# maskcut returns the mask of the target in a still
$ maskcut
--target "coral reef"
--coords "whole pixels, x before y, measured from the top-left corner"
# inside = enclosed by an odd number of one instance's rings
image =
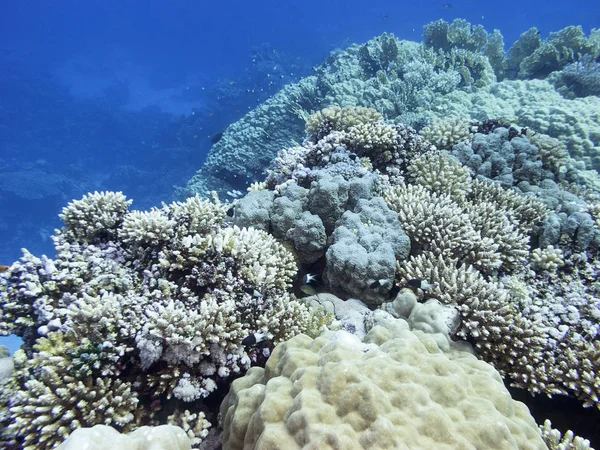
[[[524,407],[511,399],[501,381],[537,394],[571,396],[584,406],[600,408],[600,281],[600,202],[598,101],[592,76],[600,49],[600,34],[570,27],[542,40],[535,30],[525,33],[507,55],[502,51],[502,36],[461,20],[426,25],[423,44],[401,41],[389,34],[332,54],[311,76],[287,87],[231,126],[215,145],[204,167],[180,194],[202,194],[148,211],[129,211],[130,203],[121,193],[97,192],[70,203],[60,216],[65,226],[54,235],[56,258],[37,257],[25,250],[22,258],[0,274],[0,333],[21,335],[25,345],[13,358],[14,370],[0,385],[0,442],[8,448],[52,449],[77,429],[99,425],[115,427],[105,433],[141,433],[145,426],[176,425],[183,445],[199,446],[216,414],[213,402],[238,377],[222,406],[223,448],[290,448],[325,444],[352,447],[401,446],[425,448],[588,448],[590,443],[568,431],[563,435],[546,422],[538,428]],[[75,445],[81,430],[63,445]]]
[[[2,334],[14,333],[24,338],[24,347],[15,358],[15,370],[9,383],[2,388],[12,392],[3,416],[5,442],[15,442],[29,449],[55,445],[77,428],[105,423],[126,432],[143,425],[164,423],[168,419],[159,415],[171,398],[187,403],[201,400],[237,374],[243,373],[253,361],[240,342],[251,332],[269,329],[275,343],[301,332],[317,333],[323,320],[308,313],[308,308],[287,295],[297,268],[293,255],[263,231],[230,226],[224,222],[229,205],[193,198],[146,212],[128,211],[129,202],[121,193],[93,193],[69,204],[61,214],[65,226],[54,237],[57,255],[54,260],[27,253],[0,276],[0,304]],[[176,423],[183,416],[171,417]]]

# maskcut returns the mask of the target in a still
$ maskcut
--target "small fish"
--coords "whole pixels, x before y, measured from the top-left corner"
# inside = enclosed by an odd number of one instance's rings
[[[250,347],[254,346],[259,343],[268,339],[268,334],[263,332],[258,331],[251,334],[244,338],[241,342],[242,345],[246,347]]]
[[[214,112],[210,112],[209,115],[210,116],[214,116],[215,113]]]
[[[374,289],[385,286],[386,285],[390,282],[389,281],[388,279],[379,279],[381,280],[377,280],[371,283],[369,286],[370,289]]]
[[[446,3],[442,5],[443,8],[448,9],[452,8],[452,4],[448,3]]]
[[[210,137],[211,143],[215,144],[220,141],[224,133],[225,132],[220,132]]]
[[[389,15],[384,15],[383,18],[384,21],[388,19],[389,17]]]
[[[423,291],[431,290],[432,289],[437,288],[438,284],[436,283],[429,283],[428,281],[419,279],[412,279],[408,281],[408,283],[409,287],[414,290],[415,289],[420,289]]]
[[[303,276],[303,284],[314,284],[318,283],[318,277],[316,274],[308,273]]]
[[[4,265],[0,265],[0,273],[5,272],[10,268],[10,266]]]
[[[257,290],[253,288],[247,288],[243,291],[247,294],[253,297],[254,298],[262,298],[263,296],[263,294]]]
[[[300,288],[301,292],[303,293],[307,296],[313,296],[318,294],[317,289],[313,286],[309,284],[303,284]]]

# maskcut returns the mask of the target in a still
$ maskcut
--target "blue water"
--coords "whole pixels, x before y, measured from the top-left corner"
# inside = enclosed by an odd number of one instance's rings
[[[392,1],[353,1],[275,0],[214,2],[184,1],[66,1],[3,0],[0,5],[0,217],[0,265],[14,262],[24,246],[35,254],[54,255],[50,236],[60,224],[57,215],[67,202],[93,190],[121,190],[134,201],[134,207],[144,209],[172,199],[174,186],[182,186],[201,165],[212,144],[210,138],[286,84],[310,73],[313,65],[322,63],[329,51],[367,40],[385,31],[404,39],[421,40],[422,26],[433,20],[462,18],[491,30],[500,29],[508,46],[533,25],[545,35],[569,25],[581,25],[586,33],[600,25],[600,4],[597,0],[562,2],[523,1],[515,2],[493,2],[450,0],[412,2]],[[19,341],[8,338],[1,340],[14,351]]]

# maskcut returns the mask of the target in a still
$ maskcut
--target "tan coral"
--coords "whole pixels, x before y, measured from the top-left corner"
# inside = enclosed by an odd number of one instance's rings
[[[399,220],[404,230],[411,239],[413,246],[413,250],[420,251],[425,250],[437,255],[460,259],[482,268],[491,269],[498,268],[502,262],[498,244],[488,237],[484,237],[473,227],[470,214],[447,195],[434,193],[422,186],[416,185],[394,186],[384,192],[384,199],[389,207],[398,213]]]
[[[251,449],[293,450],[303,448],[386,449],[390,448],[407,449],[411,448],[445,450],[460,448],[473,450],[478,448],[534,450],[546,448],[535,422],[524,405],[511,399],[498,373],[490,366],[468,353],[459,351],[441,352],[432,336],[418,332],[375,326],[362,341],[345,331],[327,332],[313,340],[302,334],[277,347],[264,368],[254,367],[242,378],[236,380],[221,407],[224,450]]]
[[[353,106],[341,108],[337,106],[333,106],[324,109],[310,116],[306,123],[306,128],[309,133],[313,135],[319,134],[323,135],[327,134],[331,131],[345,131],[354,126],[362,124],[372,124],[382,121],[382,116],[376,110],[369,108]]]
[[[549,214],[549,210],[540,200],[533,196],[521,194],[513,190],[509,190],[505,189],[497,183],[485,182],[478,180],[473,180],[470,194],[468,198],[472,203],[477,203],[485,201],[495,204],[497,208],[503,210],[511,218],[516,222],[524,234],[530,233],[534,225],[543,223]]]

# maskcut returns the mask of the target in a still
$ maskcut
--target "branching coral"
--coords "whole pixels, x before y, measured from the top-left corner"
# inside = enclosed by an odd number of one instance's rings
[[[460,201],[464,200],[471,188],[471,179],[469,169],[459,163],[454,157],[442,152],[438,154],[427,154],[418,156],[412,160],[412,162],[408,169],[409,177],[410,182],[425,187],[433,193],[449,195],[453,200]]]
[[[374,124],[382,121],[382,116],[378,112],[371,108],[359,107],[351,107],[341,108],[337,106],[333,106],[317,112],[309,117],[306,123],[306,130],[318,140],[332,131],[346,131],[355,126],[370,124]]]
[[[456,144],[460,142],[466,141],[471,139],[471,126],[469,123],[458,118],[452,118],[438,121],[431,125],[425,127],[420,131],[420,135],[439,149],[450,149]]]
[[[249,332],[273,325],[277,340],[317,328],[321,320],[310,315],[307,308],[286,294],[297,271],[294,256],[265,231],[225,226],[226,206],[195,197],[144,213],[123,211],[129,203],[122,194],[93,194],[71,204],[62,212],[66,227],[55,236],[57,259],[37,258],[26,252],[23,258],[0,276],[0,306],[3,333],[16,333],[24,338],[27,355],[13,381],[2,388],[17,390],[17,396],[10,402],[6,421],[8,435],[5,439],[23,441],[27,448],[42,449],[33,442],[57,442],[78,427],[112,423],[124,430],[155,421],[156,408],[173,397],[188,402],[203,398],[216,389],[216,382],[248,368],[251,362],[240,343]]]
[[[98,424],[113,424],[125,430],[131,430],[134,425],[134,416],[138,403],[138,396],[130,382],[118,378],[95,375],[81,377],[81,373],[71,371],[71,355],[77,351],[78,344],[73,338],[63,337],[61,333],[53,333],[47,338],[41,338],[34,347],[35,352],[33,358],[27,360],[24,353],[15,358],[17,369],[13,377],[21,383],[20,388],[13,393],[9,402],[8,415],[11,419],[4,433],[5,438],[17,442],[25,448],[52,448],[70,434],[76,428]]]
[[[96,192],[83,197],[81,200],[72,201],[68,206],[64,208],[60,216],[65,225],[65,232],[69,238],[73,238],[81,242],[97,242],[114,238],[117,229],[121,224],[128,209],[132,202],[131,200],[127,200],[123,194],[119,192],[115,193],[111,192]]]

